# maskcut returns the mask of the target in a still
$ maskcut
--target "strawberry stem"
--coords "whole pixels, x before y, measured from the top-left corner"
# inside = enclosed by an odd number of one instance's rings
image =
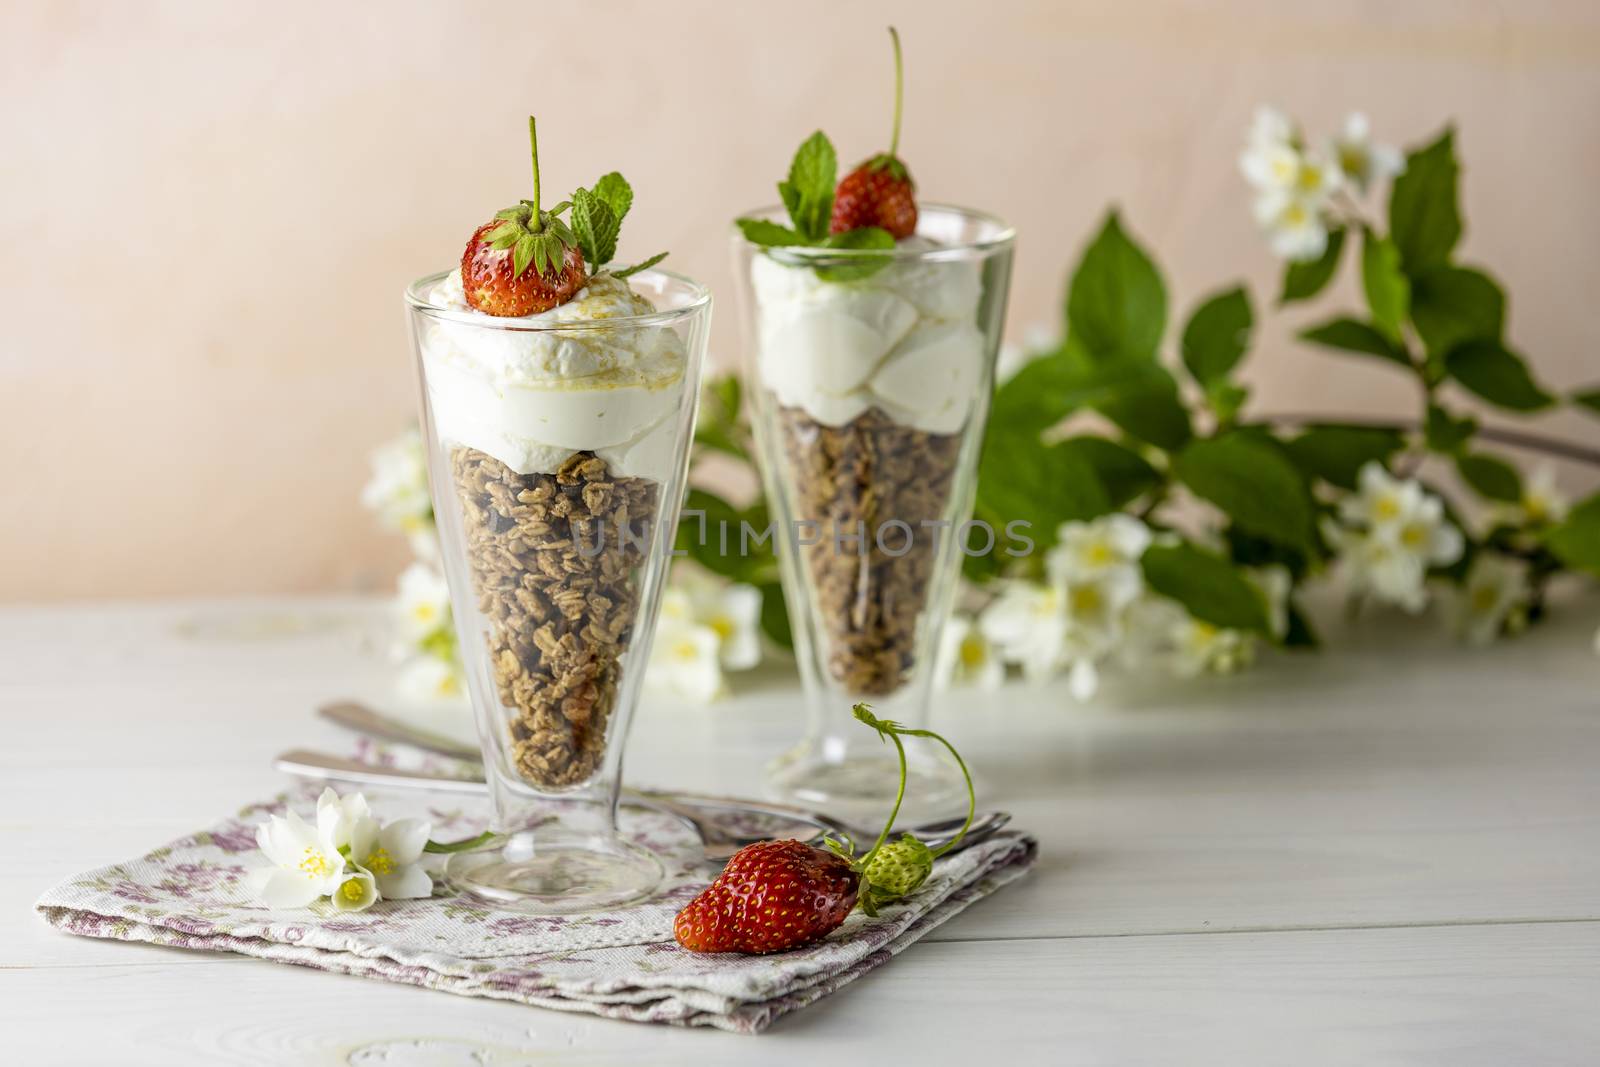
[[[899,761],[900,780],[895,802],[887,821],[871,849],[856,862],[860,870],[884,843],[892,829],[903,800],[909,768],[901,737],[921,737],[937,741],[949,751],[963,774],[968,794],[969,806],[967,815],[958,833],[947,843],[931,853],[936,858],[951,850],[965,835],[975,816],[975,787],[969,770],[959,753],[948,740],[932,730],[907,728],[891,720],[881,720],[872,714],[869,704],[859,703],[852,707],[855,718],[877,731],[881,737],[892,741],[896,747]]]
[[[891,25],[888,30],[892,40],[895,66],[895,97],[892,134],[888,155],[896,157],[901,126],[903,91],[903,68],[901,46],[897,30]]]
[[[535,117],[530,115],[528,120],[533,180],[533,193],[532,210],[527,229],[536,234],[542,232],[543,226],[540,206],[541,200],[540,173],[537,144],[536,122]]]

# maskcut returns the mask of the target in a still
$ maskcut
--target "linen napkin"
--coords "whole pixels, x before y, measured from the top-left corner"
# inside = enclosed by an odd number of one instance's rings
[[[681,950],[672,937],[672,917],[707,881],[693,833],[672,817],[644,809],[623,809],[622,833],[660,855],[669,872],[662,892],[650,901],[608,914],[534,916],[496,909],[437,883],[431,899],[379,902],[363,913],[338,913],[324,900],[307,909],[277,912],[259,903],[246,889],[246,872],[267,862],[255,845],[255,825],[290,806],[309,817],[321,786],[307,784],[135,859],[81,874],[46,892],[35,905],[47,923],[74,934],[212,951],[228,951],[331,971],[622,1019],[756,1033],[786,1013],[804,1007],[874,969],[971,904],[1025,873],[1035,857],[1036,841],[1023,833],[1006,833],[939,861],[924,887],[909,900],[883,908],[875,919],[856,912],[827,939],[806,948],[770,956],[698,955]],[[472,837],[488,823],[487,801],[383,793],[373,806],[383,820],[414,816],[432,821],[436,840]]]

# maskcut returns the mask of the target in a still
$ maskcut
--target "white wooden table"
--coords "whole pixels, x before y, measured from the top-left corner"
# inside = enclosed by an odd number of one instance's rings
[[[1337,650],[1320,657],[1275,657],[1240,679],[1112,686],[1094,707],[1078,708],[1057,688],[958,695],[938,719],[982,772],[983,804],[1008,809],[1043,842],[1036,872],[943,927],[890,964],[756,1038],[645,1026],[472,999],[245,959],[70,937],[47,928],[30,910],[37,893],[74,872],[135,855],[284,785],[269,758],[292,743],[345,751],[350,739],[310,715],[329,697],[387,698],[376,607],[367,601],[260,601],[0,610],[0,1061],[8,1064],[457,1063],[993,1063],[1115,1064],[1593,1064],[1600,1061],[1600,659],[1589,648],[1600,605],[1591,595],[1533,636],[1481,652],[1453,647],[1430,624],[1399,621],[1373,632],[1329,634]],[[651,702],[640,713],[628,760],[637,780],[739,793],[758,789],[761,762],[797,731],[798,698],[780,674],[766,675],[730,702],[699,710]]]

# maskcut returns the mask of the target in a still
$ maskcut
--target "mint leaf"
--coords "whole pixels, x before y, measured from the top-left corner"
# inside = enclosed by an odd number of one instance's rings
[[[1406,354],[1378,329],[1366,323],[1346,317],[1341,317],[1303,331],[1299,336],[1303,340],[1326,347],[1376,356],[1409,368],[1413,365]]]
[[[1426,446],[1431,450],[1444,454],[1453,454],[1477,431],[1477,420],[1468,415],[1457,419],[1439,405],[1429,404],[1424,425],[1424,437]]]
[[[1401,327],[1409,314],[1410,302],[1410,283],[1401,270],[1399,251],[1391,241],[1368,230],[1364,232],[1361,263],[1361,272],[1363,288],[1374,325],[1394,343],[1401,340]]]
[[[633,199],[633,192],[630,185],[620,173],[615,171],[604,175],[597,180],[592,190],[594,196],[605,202],[615,216],[619,226],[630,210]]]
[[[753,243],[768,247],[808,246],[811,242],[803,235],[794,230],[766,220],[742,218],[735,221],[745,238]]]
[[[1088,246],[1070,282],[1066,310],[1069,333],[1088,355],[1096,360],[1122,356],[1154,361],[1164,332],[1166,315],[1166,293],[1160,276],[1149,256],[1123,232],[1117,212],[1110,212],[1100,232]]]
[[[886,230],[875,227],[863,227],[825,238],[819,245],[824,248],[857,251],[893,251],[896,241]],[[816,273],[821,280],[837,282],[858,280],[870,276],[887,266],[892,260],[891,255],[852,257],[849,261],[817,266]]]
[[[1569,566],[1600,576],[1600,492],[1574,506],[1565,521],[1547,532],[1544,537],[1545,544],[1554,554]]]
[[[1305,479],[1285,452],[1255,431],[1236,430],[1211,439],[1196,440],[1174,458],[1173,473],[1195,494],[1217,506],[1242,529],[1282,545],[1308,551],[1315,545],[1312,502]]]
[[[1176,545],[1155,545],[1146,550],[1141,562],[1146,581],[1156,593],[1178,602],[1195,618],[1219,627],[1249,631],[1270,637],[1270,624],[1264,600],[1256,586],[1229,561],[1184,542]]]
[[[1502,337],[1505,309],[1505,296],[1499,285],[1484,272],[1468,268],[1440,265],[1421,272],[1412,280],[1411,303],[1412,320],[1430,355],[1442,356],[1458,344],[1474,340],[1498,341]]]
[[[1318,294],[1330,281],[1336,270],[1346,231],[1342,226],[1330,229],[1327,245],[1319,259],[1303,262],[1290,261],[1285,269],[1280,304],[1285,304],[1308,299]]]
[[[620,228],[620,219],[608,202],[589,190],[579,187],[574,191],[571,224],[580,248],[591,271],[598,271],[614,257]]]
[[[1352,490],[1357,489],[1359,470],[1369,462],[1387,463],[1389,458],[1404,447],[1405,439],[1402,433],[1394,429],[1333,424],[1324,424],[1310,427],[1286,444],[1290,454],[1301,469],[1338,487]]]
[[[1484,497],[1495,500],[1516,503],[1522,499],[1521,479],[1516,469],[1501,459],[1484,453],[1458,455],[1456,462],[1458,472],[1466,483]]]
[[[1519,411],[1533,411],[1549,406],[1556,399],[1534,381],[1523,359],[1496,341],[1484,340],[1469,342],[1451,349],[1445,358],[1445,370],[1460,384],[1483,399],[1503,408]]]
[[[1193,313],[1184,331],[1182,341],[1182,358],[1194,379],[1204,387],[1223,380],[1243,356],[1248,346],[1253,317],[1248,296],[1241,286],[1211,297]]]
[[[819,130],[801,144],[792,161],[787,180],[780,182],[778,188],[795,229],[811,241],[821,241],[828,233],[837,173],[837,155],[829,139]]]
[[[629,267],[611,271],[613,276],[620,279],[624,279],[655,266],[664,260],[670,253],[663,251]]]
[[[1426,269],[1447,262],[1462,233],[1457,190],[1459,168],[1454,154],[1453,129],[1447,128],[1437,140],[1424,148],[1408,153],[1405,170],[1393,183],[1389,206],[1389,231],[1406,273],[1414,277]]]

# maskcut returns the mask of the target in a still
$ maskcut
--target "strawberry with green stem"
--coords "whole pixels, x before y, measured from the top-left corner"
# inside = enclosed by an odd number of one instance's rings
[[[892,721],[876,719],[867,704],[854,705],[855,717],[895,745],[899,761],[900,780],[893,809],[871,850],[856,859],[851,842],[829,838],[824,849],[794,840],[758,842],[738,850],[715,881],[692,900],[675,916],[674,933],[679,944],[690,951],[764,953],[783,951],[820,940],[841,925],[855,906],[874,916],[880,906],[915,892],[926,880],[935,859],[956,846],[970,826],[975,812],[975,795],[969,771],[954,747],[934,731],[906,728]],[[966,777],[970,808],[958,834],[936,851],[907,832],[895,841],[887,840],[904,799],[908,770],[902,736],[927,737],[945,745]]]
[[[879,227],[898,240],[914,235],[918,216],[914,183],[904,163],[897,154],[901,125],[903,97],[903,64],[899,36],[893,26],[888,29],[893,45],[895,68],[895,98],[891,139],[888,151],[873,156],[843,178],[835,189],[829,230],[835,235],[866,227]]]
[[[549,211],[542,210],[536,118],[528,117],[533,179],[533,198],[497,212],[494,219],[475,230],[464,251],[460,265],[464,295],[470,307],[498,317],[520,317],[547,311],[572,299],[587,282],[590,274],[606,270],[615,251],[622,221],[632,203],[632,189],[619,172],[606,173],[591,190],[581,187]],[[663,253],[632,267],[608,271],[622,279],[661,261]],[[560,217],[571,210],[571,223]]]

